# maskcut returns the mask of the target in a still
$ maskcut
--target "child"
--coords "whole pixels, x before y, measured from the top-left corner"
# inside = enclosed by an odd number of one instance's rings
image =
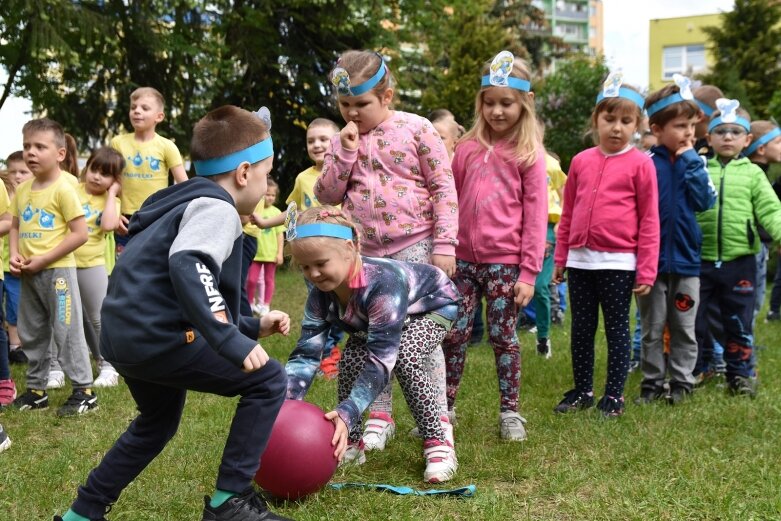
[[[7,406],[11,405],[16,397],[16,387],[11,375],[9,363],[8,337],[3,326],[3,316],[2,309],[0,306],[0,410]],[[3,171],[0,174],[3,178],[4,183],[0,183],[0,235],[5,236],[10,231],[11,223],[11,217],[9,213],[10,205],[10,201],[6,187],[7,172]],[[0,451],[2,451],[5,442],[2,438],[4,434],[0,425]],[[2,275],[0,278],[0,295],[2,295],[3,281]]]
[[[10,237],[10,271],[21,278],[21,292],[18,322],[19,332],[29,363],[27,374],[27,390],[13,402],[19,410],[42,409],[48,407],[47,385],[53,354],[72,383],[73,393],[57,411],[59,416],[82,414],[97,407],[97,398],[91,388],[93,381],[87,346],[84,339],[80,296],[76,274],[76,264],[73,252],[87,241],[87,226],[77,192],[66,178],[70,174],[61,172],[59,165],[65,154],[65,138],[61,126],[49,118],[28,121],[23,128],[24,159],[35,177],[18,186],[12,208],[13,220]]]
[[[257,236],[257,252],[250,267],[246,285],[246,290],[254,312],[260,316],[268,313],[275,288],[275,278],[276,266],[283,264],[283,226],[258,230]],[[274,206],[278,193],[278,184],[269,178],[267,183],[268,188],[263,201],[264,205],[258,218],[270,218],[281,214],[280,210]],[[261,279],[264,285],[259,290],[260,295],[255,296]]]
[[[131,240],[116,264],[102,311],[101,352],[124,378],[140,413],[90,474],[63,521],[99,520],[122,492],[164,448],[178,428],[188,389],[229,397],[240,396],[227,439],[214,495],[204,498],[203,520],[213,521],[251,521],[287,519],[269,512],[251,484],[285,394],[285,376],[281,366],[267,355],[256,339],[276,331],[287,334],[290,322],[286,314],[274,310],[259,320],[239,315],[242,231],[239,216],[251,213],[266,190],[266,177],[272,166],[273,146],[265,124],[257,115],[230,105],[209,112],[194,128],[191,152],[198,178],[162,190],[146,201],[130,222]]]
[[[709,126],[708,142],[716,155],[707,162],[709,174],[717,188],[719,196],[714,208],[696,215],[703,234],[702,259],[700,281],[700,302],[713,302],[720,311],[719,321],[723,327],[723,338],[715,338],[725,347],[726,377],[729,391],[733,394],[755,396],[757,391],[757,383],[753,353],[753,331],[752,324],[756,278],[756,254],[760,248],[756,227],[758,221],[776,241],[781,239],[781,205],[763,171],[741,154],[752,138],[748,113],[740,108],[737,100],[719,99]],[[707,306],[701,306],[697,312],[696,329],[699,350],[698,366],[707,362],[707,354],[702,348],[708,332]]]
[[[462,134],[461,130],[462,128],[456,121],[452,113],[446,109],[438,109],[429,114],[429,119],[434,128],[440,136],[451,160],[454,154],[456,144]]]
[[[296,178],[293,190],[286,200],[286,205],[295,202],[298,208],[302,210],[321,205],[314,192],[314,186],[322,170],[325,154],[330,146],[330,142],[334,135],[339,133],[339,126],[330,119],[322,118],[316,118],[309,124],[306,134],[307,154],[314,165],[299,173]],[[323,354],[320,369],[326,379],[335,378],[338,374],[338,365],[341,355],[341,351],[338,345],[344,335],[337,325],[332,325]],[[312,286],[307,280],[307,287],[311,291]]]
[[[422,437],[426,462],[424,481],[437,484],[452,479],[457,467],[455,451],[440,422],[447,423],[447,416],[440,418],[441,411],[431,397],[435,391],[423,364],[431,352],[440,349],[440,344],[456,315],[458,295],[453,284],[440,269],[427,265],[360,256],[359,232],[341,211],[329,205],[306,211],[291,222],[287,235],[294,261],[300,266],[306,278],[315,285],[307,300],[301,336],[286,365],[288,380],[288,398],[302,399],[311,384],[330,323],[337,322],[351,334],[343,354],[339,376],[337,408],[324,416],[337,425],[332,444],[336,446],[334,454],[340,462],[364,463],[365,458],[361,434],[361,415],[389,382],[391,370],[395,372]]]
[[[5,318],[8,326],[9,348],[9,362],[23,364],[29,362],[22,349],[17,329],[17,311],[21,281],[10,272],[10,238],[7,234],[3,239]],[[23,151],[19,150],[10,154],[6,160],[7,171],[10,184],[6,184],[8,193],[12,201],[14,196],[16,187],[34,176],[24,161]]]
[[[525,420],[517,413],[520,387],[520,350],[516,333],[517,308],[527,305],[533,296],[535,280],[540,271],[545,247],[545,230],[547,218],[546,175],[541,135],[536,119],[528,65],[507,51],[502,51],[483,68],[482,85],[475,102],[475,123],[459,142],[452,162],[460,209],[456,272],[453,278],[463,300],[459,303],[458,320],[443,344],[446,355],[448,408],[453,409],[464,369],[467,345],[471,335],[475,307],[481,294],[486,297],[489,340],[494,350],[500,395],[499,433],[503,439],[518,441],[526,439]]]
[[[160,92],[150,87],[141,87],[131,92],[129,117],[134,132],[114,137],[109,145],[118,151],[126,161],[126,169],[123,173],[122,181],[120,224],[115,237],[118,255],[123,250],[129,239],[127,225],[130,218],[148,197],[167,186],[169,170],[175,182],[179,183],[188,180],[180,153],[174,143],[156,133],[156,126],[164,120],[164,98]]]
[[[458,220],[458,207],[449,158],[442,142],[428,120],[413,114],[391,110],[394,92],[392,74],[379,54],[367,51],[348,51],[341,56],[330,77],[337,91],[339,110],[347,125],[331,139],[331,147],[325,155],[322,172],[313,189],[318,199],[323,204],[344,204],[345,212],[361,230],[361,246],[367,256],[434,264],[451,277],[455,268],[455,249]],[[382,450],[395,432],[392,410],[391,389],[389,385],[371,407],[364,440],[369,450]],[[446,414],[444,356],[441,349],[433,349],[426,364],[442,414]]]
[[[713,152],[708,143],[708,125],[712,115],[716,110],[716,100],[724,97],[723,93],[719,87],[712,85],[702,85],[693,90],[694,100],[700,108],[700,116],[695,129],[695,140],[694,148],[698,155],[710,158],[713,156]]]
[[[94,387],[112,387],[118,384],[118,372],[100,355],[99,344],[101,325],[100,310],[107,291],[108,277],[105,266],[105,236],[117,227],[119,220],[119,202],[117,196],[121,188],[119,182],[126,163],[121,155],[112,148],[102,147],[92,153],[84,169],[83,180],[78,187],[78,194],[84,211],[87,224],[88,238],[87,242],[75,251],[78,284],[81,296],[85,335],[90,351],[98,366],[99,374],[94,383]]]
[[[699,276],[702,239],[695,213],[707,210],[716,202],[716,192],[702,161],[693,148],[695,129],[701,112],[692,95],[689,79],[675,74],[673,83],[648,96],[645,105],[649,117],[650,129],[659,144],[651,148],[651,157],[655,168],[659,197],[660,243],[657,277],[648,295],[637,297],[642,323],[642,365],[643,379],[638,403],[642,404],[665,398],[672,404],[677,404],[691,393],[695,382],[693,374],[697,357],[697,344],[694,328],[699,302]],[[670,327],[670,354],[666,361],[663,337],[666,324]],[[664,388],[666,373],[670,371],[669,395]]]
[[[607,79],[597,101],[591,120],[597,146],[577,154],[570,165],[555,253],[554,281],[562,281],[565,270],[569,270],[569,286],[572,313],[571,346],[575,388],[567,392],[554,411],[565,413],[594,406],[593,380],[594,340],[598,324],[598,311],[602,307],[608,350],[608,367],[605,393],[596,406],[606,418],[620,416],[624,410],[623,390],[628,371],[629,355],[629,311],[632,294],[643,295],[648,293],[655,280],[659,253],[659,221],[657,184],[653,164],[649,157],[632,146],[631,140],[642,115],[644,99],[635,89],[622,85],[621,74],[613,73]]]

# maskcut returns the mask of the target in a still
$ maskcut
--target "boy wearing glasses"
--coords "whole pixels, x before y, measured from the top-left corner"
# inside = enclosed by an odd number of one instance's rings
[[[721,338],[717,338],[725,348],[726,376],[729,391],[733,394],[755,397],[757,382],[753,352],[753,331],[752,324],[756,275],[755,255],[761,247],[756,225],[760,223],[775,240],[781,239],[781,205],[763,171],[740,153],[751,143],[750,117],[746,111],[739,108],[739,101],[723,99],[717,101],[718,109],[711,118],[708,129],[708,140],[715,156],[708,161],[709,174],[719,194],[715,207],[697,215],[703,236],[702,259],[700,278],[700,302],[717,302],[724,330]],[[698,309],[695,328],[700,352],[707,334],[708,324],[706,315],[707,305]]]

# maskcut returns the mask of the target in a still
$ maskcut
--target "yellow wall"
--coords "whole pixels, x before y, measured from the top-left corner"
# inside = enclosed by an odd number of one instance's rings
[[[594,9],[595,15],[589,17],[589,23],[590,27],[594,27],[596,31],[593,37],[589,37],[589,48],[593,50],[593,54],[603,54],[604,50],[603,44],[604,36],[603,11],[603,4],[602,0],[591,0],[590,5]]]
[[[662,80],[662,51],[664,47],[698,44],[706,44],[706,65],[713,64],[713,57],[705,34],[702,30],[703,27],[720,25],[720,13],[696,16],[650,20],[649,43],[649,91],[654,92],[670,81]]]

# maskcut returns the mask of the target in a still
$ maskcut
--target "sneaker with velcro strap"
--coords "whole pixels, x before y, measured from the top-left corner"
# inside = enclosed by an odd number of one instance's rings
[[[72,393],[66,401],[57,411],[57,416],[68,416],[79,415],[98,408],[97,396],[94,394],[94,390],[91,394],[82,389],[74,389]]]

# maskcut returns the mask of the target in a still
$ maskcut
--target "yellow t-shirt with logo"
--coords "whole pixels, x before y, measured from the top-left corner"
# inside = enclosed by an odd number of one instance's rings
[[[321,172],[313,166],[301,172],[296,178],[293,190],[287,198],[286,204],[295,201],[299,212],[312,207],[321,206],[314,193],[314,185]]]
[[[177,147],[172,141],[157,134],[151,140],[144,142],[137,141],[134,134],[124,134],[113,138],[109,145],[119,152],[127,163],[122,175],[121,210],[122,214],[131,214],[136,212],[147,198],[158,191],[168,186],[168,172],[172,168],[183,164],[181,155]]]
[[[565,186],[567,177],[562,170],[559,162],[550,155],[545,154],[546,164],[548,191],[548,223],[558,223],[562,213],[562,203],[558,193],[558,190]]]
[[[4,183],[0,182],[0,216],[10,212],[11,203]],[[4,265],[8,262],[10,257],[10,253],[5,251],[5,247],[1,253],[0,251],[0,261]],[[0,280],[3,280],[3,274],[4,273],[0,272]],[[7,234],[3,237],[6,238]]]
[[[284,232],[284,226],[280,225],[275,227],[264,229],[258,229],[257,242],[257,251],[253,260],[260,262],[275,262],[278,254],[278,235]],[[261,216],[267,219],[280,214],[281,212],[278,208],[272,206],[262,209]]]
[[[68,222],[84,215],[77,191],[66,178],[71,174],[62,174],[52,184],[40,190],[32,190],[34,179],[28,180],[17,187],[14,203],[11,208],[13,216],[18,218],[18,247],[20,255],[27,259],[47,253],[62,242],[69,231]],[[72,251],[46,267],[48,268],[67,267],[76,267],[75,257]]]
[[[105,232],[101,227],[101,220],[108,197],[107,193],[99,195],[88,194],[86,187],[83,183],[78,186],[77,191],[85,216],[88,232],[88,241],[75,251],[76,263],[77,268],[87,268],[106,264],[106,235],[112,232]],[[119,201],[116,200],[117,212],[119,212]]]

